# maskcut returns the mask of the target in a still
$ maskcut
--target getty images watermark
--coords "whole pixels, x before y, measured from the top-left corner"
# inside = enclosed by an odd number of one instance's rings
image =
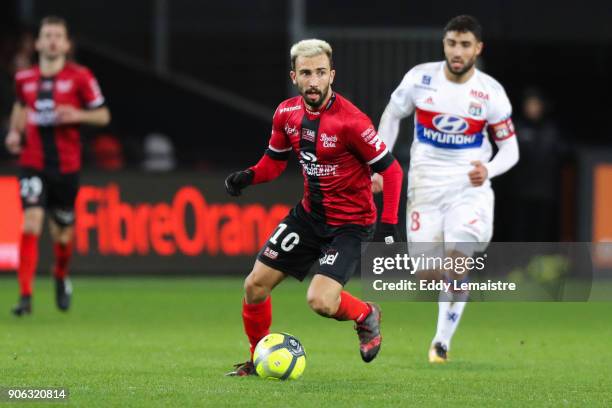
[[[460,243],[400,243],[389,245],[377,243],[362,246],[361,274],[364,297],[375,300],[386,300],[431,301],[436,300],[441,292],[471,291],[470,300],[483,301],[585,301],[589,300],[612,301],[612,243],[593,244],[589,243],[492,243],[488,245]]]

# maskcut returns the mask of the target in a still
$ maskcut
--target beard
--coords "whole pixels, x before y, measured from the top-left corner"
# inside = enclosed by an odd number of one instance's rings
[[[300,92],[302,96],[304,101],[308,106],[314,110],[318,110],[322,104],[326,97],[329,91],[329,86],[321,90],[319,89],[314,90],[312,89],[304,90]],[[314,94],[318,95],[318,98],[314,101],[309,98],[309,96]]]
[[[458,70],[453,69],[451,62],[447,58],[446,60],[446,64],[449,71],[453,74],[460,77],[467,73],[475,64],[476,60],[476,56],[472,58],[465,63],[463,67]]]
[[[61,57],[65,55],[65,54],[56,49],[54,50],[47,50],[40,53],[42,57],[49,61],[54,61]]]

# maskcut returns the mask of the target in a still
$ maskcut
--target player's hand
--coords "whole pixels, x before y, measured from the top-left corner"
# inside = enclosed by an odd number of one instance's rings
[[[82,118],[83,116],[82,111],[70,105],[60,105],[55,109],[56,117],[56,123],[60,125],[73,124],[77,124],[82,122]]]
[[[482,185],[486,181],[488,177],[488,171],[486,167],[479,161],[472,161],[470,164],[474,166],[474,168],[468,174],[472,186],[478,187]]]
[[[382,192],[383,188],[383,178],[380,174],[376,173],[374,173],[371,178],[372,182],[372,193],[375,194]]]
[[[225,180],[225,184],[226,190],[229,194],[233,196],[237,196],[241,195],[242,190],[251,184],[253,180],[254,174],[253,170],[248,169],[241,171],[235,172],[229,175]]]
[[[383,242],[389,245],[395,243],[400,242],[399,233],[397,224],[390,224],[381,222],[378,226],[374,236],[373,242]]]
[[[5,139],[5,145],[7,149],[10,153],[15,155],[20,153],[22,149],[21,144],[21,136],[19,132],[15,130],[10,130]]]

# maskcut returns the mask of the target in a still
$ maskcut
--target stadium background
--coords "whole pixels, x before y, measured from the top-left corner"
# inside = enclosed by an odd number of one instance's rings
[[[12,75],[16,65],[36,59],[30,44],[41,16],[58,13],[68,19],[75,45],[74,57],[96,73],[113,115],[112,124],[103,130],[84,129],[85,169],[83,183],[104,189],[114,184],[117,204],[109,208],[110,238],[99,238],[95,225],[79,228],[90,237],[81,237],[75,269],[86,273],[132,272],[203,273],[244,272],[274,219],[245,221],[251,227],[232,233],[232,220],[241,220],[246,206],[254,203],[264,214],[276,205],[287,206],[297,202],[301,187],[297,166],[291,166],[275,187],[251,189],[242,199],[233,200],[223,194],[221,180],[227,172],[254,164],[267,144],[271,115],[278,103],[293,93],[288,77],[288,48],[295,39],[317,36],[328,40],[335,48],[335,62],[338,72],[335,89],[352,100],[377,122],[392,91],[409,68],[421,62],[441,59],[441,27],[453,14],[472,13],[483,22],[485,47],[481,67],[504,85],[513,103],[522,156],[519,166],[494,181],[497,201],[494,241],[602,241],[612,237],[612,225],[606,209],[611,207],[610,144],[605,121],[612,63],[612,31],[609,25],[610,9],[601,2],[585,2],[581,7],[544,2],[500,1],[437,2],[435,6],[387,0],[372,6],[368,1],[336,2],[297,0],[284,2],[231,0],[220,3],[158,0],[131,2],[108,1],[100,2],[15,0],[2,3],[1,104],[3,135],[12,100]],[[15,262],[15,217],[3,216],[4,233],[0,236],[1,260],[9,266]],[[198,190],[204,203],[212,205],[213,213],[189,200],[179,213],[168,211],[178,189],[191,186]],[[546,109],[541,119],[528,119],[523,111],[527,97],[540,98]],[[4,149],[0,155],[2,174],[15,174],[14,161]],[[104,203],[93,199],[80,206],[81,212],[96,212]],[[408,142],[394,152],[405,166],[409,160]],[[136,238],[141,243],[134,249],[113,249]],[[191,247],[185,252],[176,239],[176,229]],[[411,136],[411,121],[403,121],[403,138]],[[9,179],[1,188],[9,196],[15,187]],[[243,239],[244,249],[222,250]],[[134,218],[140,204],[140,218],[131,224],[124,214]],[[96,245],[98,238],[111,242],[106,249]],[[215,241],[221,239],[222,249],[216,252]],[[51,254],[43,248],[43,264]],[[102,267],[100,255],[111,262]],[[150,235],[155,228],[158,239]]]
[[[7,0],[0,3],[0,137],[4,137],[7,117],[13,100],[13,71],[36,60],[31,45],[40,17],[49,14],[63,15],[71,25],[76,60],[90,67],[99,79],[114,119],[107,129],[83,129],[85,168],[78,204],[76,254],[73,264],[74,302],[69,314],[59,313],[53,305],[50,241],[43,236],[32,315],[17,320],[7,312],[19,294],[14,272],[20,223],[15,160],[0,147],[0,387],[68,387],[73,406],[305,406],[612,406],[612,371],[610,302],[471,302],[453,342],[450,365],[431,367],[425,355],[435,329],[436,303],[383,301],[385,341],[380,357],[366,367],[360,360],[352,324],[322,319],[311,312],[305,301],[306,286],[290,279],[275,291],[273,329],[298,335],[308,354],[306,374],[297,382],[281,383],[223,377],[233,363],[245,360],[247,345],[240,318],[241,279],[252,265],[254,253],[277,221],[300,197],[302,181],[295,162],[276,182],[250,189],[239,199],[228,198],[221,183],[228,172],[254,164],[266,146],[275,105],[293,93],[288,78],[288,48],[294,40],[315,35],[326,39],[334,46],[337,71],[336,90],[353,100],[377,122],[388,98],[406,70],[416,63],[441,58],[441,28],[454,14],[471,13],[480,19],[485,28],[483,68],[504,85],[514,106],[522,157],[519,166],[493,182],[497,197],[494,241],[612,241],[612,146],[608,131],[612,61],[612,15],[608,3],[588,0],[579,3],[516,0],[436,2],[341,0],[242,1],[148,0],[129,1]],[[610,280],[593,283],[603,299],[610,300]],[[409,144],[394,152],[405,166],[409,162]],[[548,106],[542,118],[532,112],[534,99]],[[364,292],[355,278],[348,287],[356,296]],[[403,123],[403,137],[410,137],[410,123]]]

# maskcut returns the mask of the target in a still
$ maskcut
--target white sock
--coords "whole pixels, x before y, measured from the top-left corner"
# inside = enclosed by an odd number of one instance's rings
[[[453,292],[449,292],[441,291],[439,298],[439,308],[436,334],[432,342],[432,344],[439,342],[449,351],[452,338],[458,326],[469,296],[469,291]]]

